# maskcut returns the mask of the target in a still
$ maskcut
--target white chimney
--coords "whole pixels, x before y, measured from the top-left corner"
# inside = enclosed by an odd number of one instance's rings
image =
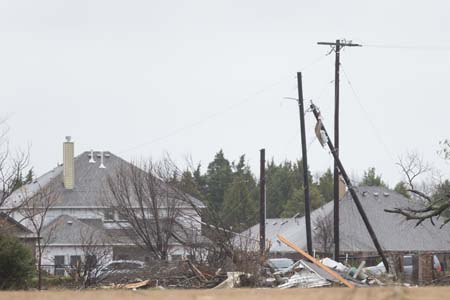
[[[66,136],[66,142],[63,143],[63,176],[64,188],[72,190],[74,187],[74,143],[70,141],[72,140],[70,136]]]

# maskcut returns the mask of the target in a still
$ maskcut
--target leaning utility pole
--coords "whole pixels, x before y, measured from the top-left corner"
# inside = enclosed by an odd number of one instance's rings
[[[336,40],[336,42],[318,42],[318,45],[326,45],[330,46],[334,49],[335,55],[335,98],[334,131],[334,144],[337,158],[339,157],[339,80],[340,58],[340,50],[344,47],[359,47],[362,45],[351,43],[347,43],[340,40]],[[338,159],[334,159],[334,187],[333,191],[334,199],[334,243],[335,245],[334,260],[339,261],[339,195],[339,178],[337,164],[337,160]]]
[[[347,174],[337,154],[337,149],[333,145],[329,137],[325,127],[321,121],[320,113],[315,105],[311,103],[311,109],[317,121],[320,122],[320,127],[319,129],[325,136],[323,143],[327,143],[337,165],[338,169],[344,180],[359,212],[367,229],[376,249],[378,253],[381,257],[387,272],[389,271],[388,263],[380,244],[372,227],[365,212],[352,184],[350,179]]]
[[[305,211],[305,217],[307,244],[307,250],[310,255],[313,255],[312,243],[311,232],[310,204],[309,184],[308,171],[307,155],[306,140],[305,128],[304,109],[304,104],[302,84],[302,76],[301,72],[297,72],[298,92],[298,100],[300,120],[301,139],[302,151],[303,175],[304,189]]]
[[[265,150],[264,148],[260,150],[260,208],[260,244],[260,252],[261,256],[264,253],[265,249],[265,235],[266,213],[266,202],[265,183]]]

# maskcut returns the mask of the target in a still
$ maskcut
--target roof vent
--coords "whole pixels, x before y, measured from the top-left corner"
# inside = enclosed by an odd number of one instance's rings
[[[379,195],[379,193],[377,192],[375,192],[373,193],[374,197],[378,197]]]
[[[104,164],[104,159],[103,150],[101,153],[101,162],[99,168],[103,168],[102,169],[106,168]]]
[[[367,191],[363,191],[362,194],[363,198],[364,197],[366,196],[368,192]]]
[[[276,225],[278,223],[276,221],[272,223],[272,225]]]
[[[68,225],[72,225],[73,223],[73,221],[69,220],[67,222]]]
[[[89,164],[90,163],[95,163],[96,162],[94,158],[94,153],[93,149],[91,149],[90,156]]]
[[[388,192],[384,192],[383,196],[384,194],[384,197],[388,197],[390,194]]]
[[[108,152],[104,152],[104,157],[106,158],[108,158],[112,155]]]
[[[284,224],[288,223],[288,220],[283,220],[285,221],[282,221],[280,225],[284,225]]]

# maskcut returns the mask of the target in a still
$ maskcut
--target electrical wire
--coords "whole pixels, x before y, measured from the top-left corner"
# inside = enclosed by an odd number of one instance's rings
[[[182,132],[196,127],[204,123],[239,107],[246,103],[256,99],[256,97],[270,90],[284,82],[286,78],[290,78],[293,76],[288,76],[253,93],[248,96],[243,98],[239,101],[231,104],[219,111],[210,114],[202,118],[187,124],[173,130],[163,135],[148,141],[144,142],[132,147],[123,150],[118,152],[118,154],[121,154],[132,151],[145,146],[156,143],[176,135]],[[327,55],[322,55],[315,59],[309,64],[300,69],[301,71],[305,71],[323,60]]]
[[[386,153],[390,160],[395,164],[395,160],[391,150],[390,149],[383,139],[377,128],[371,118],[370,115],[363,105],[361,100],[353,86],[353,85],[343,67],[341,65],[341,69],[351,90],[354,97],[360,108],[365,115],[375,135],[379,142],[383,147]]]
[[[400,45],[380,44],[364,44],[361,46],[366,47],[376,48],[393,49],[413,50],[428,51],[450,51],[450,46],[441,46],[437,45],[433,46],[423,45]]]

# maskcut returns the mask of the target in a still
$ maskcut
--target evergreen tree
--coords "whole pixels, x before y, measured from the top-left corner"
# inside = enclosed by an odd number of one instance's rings
[[[298,171],[294,171],[294,168],[291,162],[286,161],[281,164],[277,164],[272,160],[268,165],[266,171],[266,201],[267,218],[276,218],[280,216],[284,209],[283,208],[288,200],[292,198],[296,189],[300,188],[304,185],[298,178]]]
[[[232,226],[233,230],[241,231],[255,224],[257,219],[258,203],[258,186],[249,166],[246,164],[244,155],[242,155],[236,165],[233,161],[232,167],[233,169],[233,181],[225,192],[224,199],[224,203],[222,211],[223,218],[226,224]]]
[[[365,170],[364,175],[362,181],[360,185],[363,186],[378,186],[387,187],[387,185],[382,180],[380,175],[377,175],[374,166],[366,171]]]
[[[330,168],[328,168],[326,172],[320,176],[318,186],[319,191],[324,204],[325,203],[326,203],[333,200],[334,195],[333,190],[334,182],[333,178],[333,174]]]
[[[224,154],[221,149],[215,156],[214,160],[209,164],[206,176],[207,194],[208,201],[211,206],[216,209],[221,210],[223,204],[225,192],[233,180],[232,175],[232,170],[229,161],[225,159]]]
[[[23,176],[21,171],[18,171],[15,177],[12,182],[12,191],[16,190],[23,186],[24,182],[23,181]]]
[[[437,201],[444,199],[450,198],[450,181],[448,180],[446,180],[441,183],[440,183],[436,186],[432,195],[432,200]]]
[[[182,191],[195,197],[201,200],[205,199],[205,198],[201,191],[200,187],[192,173],[188,170],[186,172],[185,170],[181,176],[179,184]]]
[[[35,273],[35,260],[31,250],[18,239],[16,237],[0,235],[0,290],[9,289],[23,289],[29,287],[33,276]]]
[[[407,190],[407,187],[405,182],[401,181],[399,183],[398,182],[394,188],[394,192],[395,191],[401,194],[407,198],[410,198],[410,196]]]
[[[24,184],[28,184],[33,182],[34,176],[34,175],[32,167],[28,172],[25,178]]]
[[[254,185],[242,176],[236,176],[225,194],[223,213],[223,219],[227,225],[231,226],[234,230],[239,232],[244,230],[256,223],[258,207],[257,201],[255,201],[255,190]]]
[[[304,191],[303,187],[295,190],[292,197],[284,204],[282,212],[280,216],[286,218],[293,217],[295,214],[300,213],[300,216],[303,216],[305,212],[305,204]],[[321,195],[319,190],[317,184],[313,183],[314,184],[310,184],[310,191],[309,193],[310,197],[310,201],[311,211],[316,209],[321,206]]]

